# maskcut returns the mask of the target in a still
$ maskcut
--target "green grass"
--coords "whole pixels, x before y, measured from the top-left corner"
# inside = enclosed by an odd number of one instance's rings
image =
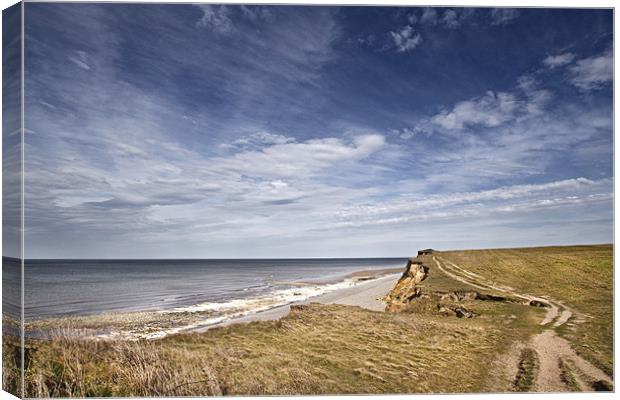
[[[508,285],[520,291],[536,295],[548,295],[572,308],[585,317],[582,323],[571,321],[558,329],[558,333],[570,341],[577,352],[611,375],[613,370],[613,245],[592,245],[590,246],[566,246],[514,249],[481,250],[442,252],[441,257],[451,261],[464,268],[501,284]]]
[[[515,382],[515,389],[519,392],[528,392],[532,391],[534,386],[539,363],[538,356],[534,350],[527,348],[522,350],[520,358],[518,373]]]
[[[578,392],[583,390],[577,379],[575,370],[573,365],[571,361],[569,360],[560,359],[560,363],[561,379],[567,386],[571,391]]]

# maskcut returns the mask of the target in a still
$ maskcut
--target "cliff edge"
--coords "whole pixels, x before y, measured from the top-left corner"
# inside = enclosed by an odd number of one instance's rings
[[[384,299],[387,304],[386,307],[386,311],[391,312],[396,312],[400,311],[408,305],[410,301],[421,295],[420,283],[425,280],[429,272],[429,267],[425,265],[423,261],[418,258],[411,258],[408,261],[405,271],[398,281],[396,285]]]

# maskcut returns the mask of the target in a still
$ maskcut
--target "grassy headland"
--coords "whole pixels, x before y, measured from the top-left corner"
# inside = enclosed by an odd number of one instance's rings
[[[203,333],[177,334],[158,340],[85,340],[73,337],[59,337],[49,340],[32,340],[27,342],[26,397],[115,396],[286,395],[301,394],[394,393],[443,393],[532,390],[539,362],[523,345],[545,329],[539,324],[548,309],[524,304],[522,299],[489,290],[476,289],[435,267],[428,255],[420,259],[429,267],[428,276],[417,284],[421,290],[397,312],[377,312],[350,306],[327,304],[313,304],[293,307],[289,315],[277,321],[262,321],[213,329]],[[442,257],[501,283],[542,295],[548,294],[580,311],[586,305],[595,307],[582,311],[595,317],[560,332],[575,343],[583,339],[582,349],[591,349],[589,357],[611,368],[611,342],[606,342],[606,332],[611,333],[611,320],[594,320],[611,314],[611,246],[588,246],[571,248],[552,248],[440,253]],[[515,362],[506,362],[506,352],[515,352]],[[15,383],[9,375],[3,382],[6,387]],[[598,272],[599,278],[589,277],[587,270]],[[594,332],[595,328],[603,326],[609,331]],[[5,370],[10,367],[10,358],[5,358]],[[564,368],[562,377],[569,377],[568,368]],[[577,294],[585,297],[576,301]]]
[[[522,291],[541,296],[547,295],[561,302],[575,311],[574,318],[557,330],[559,334],[569,340],[577,351],[611,376],[613,368],[613,245],[570,246],[442,252],[441,257],[449,260],[466,269],[499,283]]]

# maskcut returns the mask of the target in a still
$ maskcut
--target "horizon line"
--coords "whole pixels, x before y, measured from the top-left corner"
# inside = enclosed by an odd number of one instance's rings
[[[316,259],[318,260],[327,259],[361,259],[410,258],[415,256],[413,255],[408,256],[373,256],[351,257],[239,257],[241,258],[227,257],[200,258],[198,257],[192,258],[188,257],[184,258],[139,258],[135,257],[125,258],[35,258],[24,258],[25,261],[46,261],[51,260],[74,261],[148,261],[171,260],[177,261],[206,260],[300,260]],[[522,249],[537,248],[560,247],[591,246],[600,246],[609,245],[613,246],[615,242],[606,242],[602,243],[556,244],[536,246],[522,246],[508,247],[486,248],[466,248],[441,250],[430,248],[435,251],[440,252],[465,251],[490,250]],[[2,255],[2,259],[7,259],[20,260],[20,258]],[[416,249],[413,253],[417,253]]]

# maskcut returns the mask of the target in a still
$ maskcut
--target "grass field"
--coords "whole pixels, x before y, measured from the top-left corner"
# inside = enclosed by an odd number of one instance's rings
[[[611,375],[613,370],[613,245],[597,245],[595,246],[573,246],[445,252],[441,252],[441,257],[449,260],[469,270],[501,284],[508,285],[522,291],[537,295],[549,295],[570,307],[578,313],[573,320],[558,329],[560,335],[569,340],[577,352]]]
[[[99,396],[247,394],[395,393],[436,392],[472,392],[484,390],[483,383],[490,372],[486,361],[494,356],[512,340],[525,332],[514,326],[519,319],[506,321],[495,315],[466,320],[430,314],[392,314],[368,311],[355,307],[315,304],[295,309],[288,317],[276,322],[261,322],[218,329],[202,334],[174,335],[162,340],[148,342],[55,340],[32,344],[26,377],[28,396]]]
[[[373,393],[443,393],[532,390],[538,361],[522,345],[544,329],[539,324],[546,309],[522,304],[506,295],[503,301],[468,297],[473,287],[452,278],[430,264],[429,276],[420,284],[423,294],[398,313],[376,312],[350,306],[314,304],[294,307],[288,316],[278,321],[265,321],[214,329],[204,333],[172,335],[158,341],[98,341],[59,337],[53,340],[29,341],[27,345],[26,397],[108,396],[166,396]],[[611,319],[602,319],[611,315],[611,246],[588,246],[584,247],[448,252],[440,255],[477,273],[534,294],[548,294],[593,317],[560,331],[582,352],[600,365],[611,368]],[[17,375],[11,373],[10,357],[5,357],[4,388],[16,384]],[[562,365],[562,378],[573,385],[572,363]],[[453,311],[457,307],[476,316],[459,318]],[[505,363],[507,352],[515,352],[514,364]],[[4,350],[10,353],[10,343],[5,341]],[[495,293],[475,290],[483,295]]]

